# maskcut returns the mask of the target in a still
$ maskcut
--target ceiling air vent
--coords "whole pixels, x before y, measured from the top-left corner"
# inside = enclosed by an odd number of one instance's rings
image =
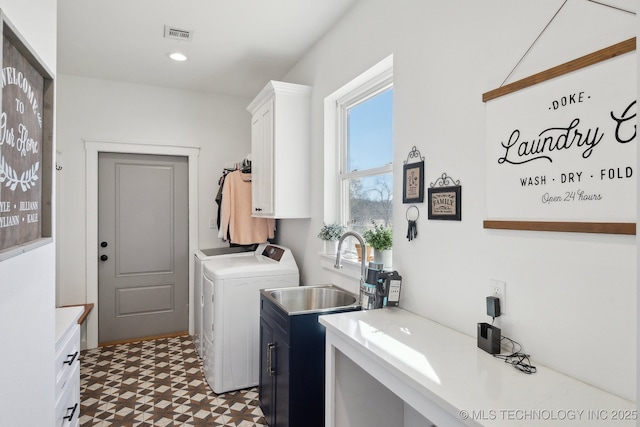
[[[189,30],[180,29],[166,25],[165,24],[164,31],[164,37],[170,39],[188,41],[192,40],[193,32]]]

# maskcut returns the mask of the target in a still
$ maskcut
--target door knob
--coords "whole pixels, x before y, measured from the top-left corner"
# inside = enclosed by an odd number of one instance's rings
[[[104,241],[100,243],[100,245],[103,249],[104,248],[108,246],[108,243],[105,241]]]
[[[101,261],[106,261],[108,260],[108,256],[106,255],[101,255],[100,258]]]

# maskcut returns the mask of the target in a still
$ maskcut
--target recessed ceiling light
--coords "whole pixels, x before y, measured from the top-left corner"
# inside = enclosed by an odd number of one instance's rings
[[[187,60],[187,57],[183,54],[178,52],[174,52],[174,53],[169,54],[169,56],[172,60],[181,62]]]

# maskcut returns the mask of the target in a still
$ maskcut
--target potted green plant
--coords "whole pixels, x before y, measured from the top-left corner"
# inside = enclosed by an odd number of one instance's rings
[[[383,263],[385,267],[391,267],[391,259],[392,257],[391,252],[393,241],[393,236],[392,229],[376,223],[372,220],[373,227],[366,230],[362,233],[365,240],[374,250],[374,261]]]
[[[337,246],[337,242],[347,229],[343,225],[334,223],[323,225],[317,237],[324,241],[325,245],[325,253],[333,255],[336,253]]]

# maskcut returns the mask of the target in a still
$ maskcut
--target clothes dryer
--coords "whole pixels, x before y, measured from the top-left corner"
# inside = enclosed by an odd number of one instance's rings
[[[291,251],[284,247],[271,244],[261,244],[251,256],[229,257],[215,258],[203,263],[203,285],[204,305],[202,329],[203,341],[203,362],[205,378],[213,391],[217,394],[258,385],[259,373],[259,337],[260,289],[299,286],[299,272]]]

